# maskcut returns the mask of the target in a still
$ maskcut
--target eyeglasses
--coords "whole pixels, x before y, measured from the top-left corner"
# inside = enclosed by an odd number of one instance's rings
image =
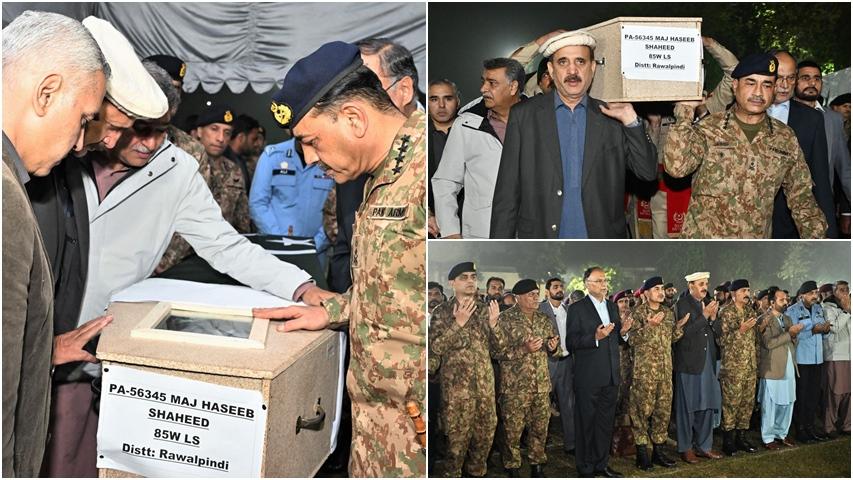
[[[607,279],[589,280],[588,278],[587,282],[591,283],[600,284],[605,284],[608,282]]]
[[[386,88],[383,89],[387,92],[395,85],[403,79],[402,75],[401,77],[399,77],[392,83]]]

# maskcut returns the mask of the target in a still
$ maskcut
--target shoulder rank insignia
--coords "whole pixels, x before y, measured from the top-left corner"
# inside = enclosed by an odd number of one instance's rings
[[[279,124],[280,126],[285,127],[288,125],[292,117],[292,109],[288,105],[284,104],[279,104],[274,101],[271,104],[271,111],[273,114],[275,119]]]

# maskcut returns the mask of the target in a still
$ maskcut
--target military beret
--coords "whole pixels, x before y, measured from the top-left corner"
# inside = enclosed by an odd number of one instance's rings
[[[667,289],[674,288],[674,284],[670,282],[664,285],[664,289],[666,290]]]
[[[512,289],[512,293],[516,295],[523,295],[535,290],[538,290],[538,285],[536,281],[531,279],[522,279],[517,282]]]
[[[363,65],[359,48],[355,45],[339,41],[334,41],[323,45],[311,54],[297,61],[288,72],[284,79],[282,88],[272,96],[271,110],[277,122],[283,127],[293,128],[316,103],[336,84],[345,76]]]
[[[463,273],[470,272],[476,272],[475,266],[473,262],[462,262],[452,267],[448,275],[448,280],[453,280],[457,277]]]
[[[767,296],[769,292],[769,289],[762,289],[764,290],[760,290],[756,295],[756,299],[759,300],[760,300]]]
[[[642,289],[643,291],[647,291],[659,285],[663,285],[663,279],[659,276],[649,277],[646,281],[645,279]]]
[[[729,291],[734,292],[740,289],[745,288],[749,288],[749,284],[747,280],[745,279],[738,279],[733,281],[732,281],[729,287]]]
[[[234,119],[234,116],[232,112],[229,108],[222,106],[217,107],[209,107],[200,113],[196,122],[196,127],[203,127],[215,123],[219,123],[231,125]]]
[[[432,282],[428,282],[428,290],[437,289],[443,293],[443,287],[440,283],[430,281]]]
[[[709,272],[696,272],[691,274],[684,277],[686,281],[690,282],[699,280],[703,279],[707,279],[711,276]]]
[[[842,105],[846,103],[851,103],[851,95],[850,93],[847,93],[839,95],[832,100],[829,105],[831,106],[835,106]]]
[[[630,290],[622,290],[614,295],[613,300],[613,302],[617,302],[621,299],[627,297],[631,295]]]
[[[831,293],[833,290],[833,284],[829,283],[828,283],[821,285],[819,288],[819,292],[822,293]]]
[[[145,58],[145,60],[152,61],[165,70],[173,80],[182,82],[186,72],[187,64],[175,56],[159,54]]]
[[[775,56],[769,53],[755,53],[747,56],[740,60],[731,75],[732,78],[737,79],[755,74],[767,76],[777,76],[778,61]]]
[[[716,287],[715,290],[716,291],[725,291],[723,292],[729,291],[729,287],[731,282],[727,281],[722,284]]]
[[[108,22],[93,16],[83,19],[83,24],[98,44],[106,61],[109,65],[111,73],[106,85],[106,98],[120,108],[136,117],[147,119],[158,119],[168,112],[168,102],[164,93],[142,64],[128,40]]]
[[[797,293],[799,295],[813,291],[818,289],[816,282],[812,280],[810,280],[803,283],[800,287]]]

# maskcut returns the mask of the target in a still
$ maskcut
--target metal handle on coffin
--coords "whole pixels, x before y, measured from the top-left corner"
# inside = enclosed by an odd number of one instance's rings
[[[296,434],[299,434],[302,429],[315,430],[317,431],[322,430],[326,414],[320,403],[322,399],[318,398],[317,403],[314,408],[314,412],[317,414],[315,417],[303,419],[302,415],[297,417],[296,428]]]

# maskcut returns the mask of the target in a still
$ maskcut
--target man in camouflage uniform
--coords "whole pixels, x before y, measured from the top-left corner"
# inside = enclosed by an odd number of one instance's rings
[[[653,462],[665,467],[672,467],[676,463],[664,454],[663,449],[667,436],[672,404],[672,359],[671,354],[672,344],[683,336],[683,327],[689,317],[689,313],[676,323],[671,309],[664,304],[665,294],[661,277],[655,275],[644,282],[643,291],[646,301],[632,311],[628,324],[631,329],[627,340],[633,351],[633,383],[630,390],[629,410],[637,452],[636,461],[638,468],[650,471]],[[651,461],[647,453],[647,444],[653,443],[653,453]]]
[[[826,221],[814,198],[810,173],[793,129],[764,113],[773,100],[778,61],[771,54],[749,55],[739,63],[732,74],[736,105],[729,109],[709,116],[696,123],[692,122],[696,102],[679,102],[675,108],[676,123],[671,129],[665,147],[664,162],[667,173],[679,179],[695,172],[689,209],[681,233],[682,238],[770,238],[774,196],[781,186],[787,198],[787,203],[802,238],[825,238],[827,229]]]
[[[742,279],[732,281],[730,288],[734,300],[719,311],[719,319],[722,332],[721,339],[722,357],[720,373],[720,381],[722,393],[722,421],[721,426],[724,435],[723,450],[726,455],[734,455],[738,449],[748,452],[755,452],[756,448],[746,440],[745,433],[749,426],[756,396],[755,390],[757,377],[756,330],[757,316],[750,303],[748,282]]]
[[[497,301],[492,300],[488,306],[476,297],[477,275],[473,262],[464,262],[453,267],[448,276],[455,294],[453,298],[437,306],[432,314],[429,336],[430,361],[435,357],[440,357],[442,362],[439,372],[442,397],[444,428],[448,441],[446,464],[446,477],[460,477],[467,455],[468,461],[466,471],[467,476],[480,477],[486,475],[488,455],[494,435],[497,422],[495,402],[494,375],[491,362],[491,351],[494,347],[495,338],[493,331],[497,323],[499,309]]]
[[[523,430],[527,428],[528,457],[531,465],[531,477],[543,477],[543,465],[547,460],[545,449],[550,411],[549,395],[551,387],[546,355],[559,356],[559,334],[547,316],[538,310],[539,302],[539,288],[534,280],[522,279],[514,286],[512,292],[517,298],[517,304],[501,313],[494,332],[497,343],[494,356],[500,363],[500,389],[499,393],[500,409],[505,432],[505,450],[503,457],[504,465],[511,476],[517,477],[521,466],[520,441]]]
[[[351,358],[346,383],[352,404],[353,436],[349,467],[350,477],[422,477],[426,475],[425,439],[418,436],[413,422],[406,410],[408,402],[414,402],[420,412],[425,411],[426,369],[425,263],[426,215],[425,177],[426,173],[425,115],[417,110],[408,118],[395,108],[375,74],[363,64],[357,46],[341,42],[330,42],[294,64],[286,76],[282,89],[273,96],[272,111],[281,125],[291,127],[293,135],[302,146],[306,164],[320,162],[327,174],[340,184],[368,173],[364,199],[356,214],[352,246],[352,286],[344,295],[327,294],[323,301],[308,305],[254,311],[260,317],[290,320],[278,328],[283,332],[301,329],[320,330],[332,324],[348,324]]]
[[[230,139],[235,114],[230,109],[223,107],[210,107],[199,114],[197,132],[201,143],[204,147],[209,159],[209,172],[208,185],[214,197],[222,210],[222,215],[239,233],[250,233],[251,226],[248,205],[248,195],[242,169],[239,165],[225,156],[225,150]]]
[[[614,436],[619,435],[625,435],[618,430],[626,428],[630,430],[631,423],[629,413],[629,403],[633,364],[632,350],[627,342],[619,345],[620,374],[621,378],[616,411],[616,420],[614,432]],[[626,323],[631,318],[631,309],[630,304],[631,298],[631,294],[630,290],[624,290],[614,294],[613,301],[617,305],[622,323]]]

